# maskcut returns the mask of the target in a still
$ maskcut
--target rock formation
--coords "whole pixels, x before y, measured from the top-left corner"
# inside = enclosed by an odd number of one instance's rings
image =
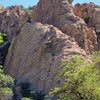
[[[43,91],[48,92],[50,89],[56,85],[57,86],[61,84],[59,80],[58,82],[55,77],[58,71],[59,70],[61,61],[69,55],[75,54],[79,54],[85,57],[86,57],[86,54],[84,50],[80,49],[78,45],[76,43],[70,36],[66,35],[52,25],[43,25],[39,23],[29,24],[31,23],[26,23],[21,30],[21,32],[14,38],[10,47],[9,50],[5,64],[5,72],[10,75],[14,77],[18,81],[19,85],[21,82],[28,82],[32,84],[32,88],[30,89],[34,89],[38,91]]]
[[[8,38],[11,38],[13,34],[14,34],[8,54],[6,58],[5,65],[5,73],[6,73],[12,76],[17,80],[17,84],[19,84],[25,82],[29,82],[31,85],[31,89],[34,90],[47,92],[52,88],[56,86],[58,86],[62,84],[62,80],[56,80],[56,75],[57,73],[60,69],[60,65],[63,60],[64,59],[68,56],[73,54],[74,55],[78,54],[83,57],[81,58],[85,58],[87,57],[86,53],[89,52],[89,53],[97,49],[97,37],[96,33],[93,27],[89,27],[82,18],[81,16],[76,16],[76,14],[74,15],[73,9],[74,9],[71,4],[72,0],[40,0],[37,6],[33,7],[32,19],[31,23],[29,18],[22,9],[21,11],[15,7],[11,8],[8,9],[0,14],[0,26],[0,31],[8,34]]]
[[[98,6],[91,2],[91,3],[77,4],[76,4],[74,8],[74,12],[76,16],[80,16],[79,17],[84,19],[87,25],[87,26],[91,28],[92,26],[94,28],[96,33],[97,33],[97,36],[98,40],[97,38],[98,42],[98,48],[100,51],[100,6]]]
[[[0,33],[8,34],[7,35],[5,41],[2,43],[0,43],[0,64],[4,65],[5,58],[7,54],[8,50],[9,47],[13,37],[14,35],[15,37],[16,33],[17,35],[23,25],[24,24],[29,20],[28,17],[29,19],[29,15],[19,6],[14,6],[4,9],[3,8],[0,4]]]
[[[88,29],[88,28],[83,19],[80,18],[75,16],[73,12],[73,8],[71,4],[67,1],[69,0],[40,0],[37,6],[33,10],[33,20],[36,21],[44,23],[52,24],[53,25],[60,29],[60,30],[66,34],[71,36],[71,37],[75,38],[75,39],[81,48],[85,49],[87,51],[91,51],[96,49],[97,45],[97,39],[95,31],[92,29]],[[92,34],[92,38],[89,38],[87,34]],[[87,45],[89,44],[90,46]]]
[[[11,40],[13,35],[17,34],[17,33],[19,29],[19,24],[21,20],[26,18],[26,13],[21,7],[17,6],[13,6],[4,10],[0,13],[0,32],[6,33],[7,35],[8,40],[10,41]],[[24,21],[23,22],[24,24]]]
[[[84,19],[88,26],[89,27],[94,27],[96,32],[100,32],[100,6],[98,6],[93,3],[86,3],[82,4],[76,4],[74,8],[74,12],[76,16],[80,16],[79,17]]]

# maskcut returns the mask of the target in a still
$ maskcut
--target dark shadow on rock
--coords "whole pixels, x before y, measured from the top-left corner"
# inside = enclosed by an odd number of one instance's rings
[[[1,44],[0,45],[0,65],[4,65],[5,59],[7,55],[9,47],[11,43],[10,42],[6,42]]]

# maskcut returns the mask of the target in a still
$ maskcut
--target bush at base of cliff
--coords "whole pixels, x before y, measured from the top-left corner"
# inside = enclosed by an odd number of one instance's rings
[[[96,66],[99,62],[100,64],[100,52],[96,52],[98,53],[94,53],[92,57],[93,57],[93,63],[86,63],[78,56],[72,56],[66,59],[62,64],[62,71],[60,71],[58,76],[60,77],[58,78],[57,76],[58,80],[59,78],[64,77],[65,81],[63,85],[60,87],[58,87],[54,89],[50,92],[48,96],[45,100],[59,100],[57,99],[62,100],[100,100],[100,70],[98,70]]]
[[[4,43],[5,42],[6,34],[0,32],[0,43]]]
[[[13,83],[13,79],[9,76],[8,75],[4,75],[3,68],[0,64],[0,100],[11,100],[12,96],[13,96],[12,87]]]
[[[29,98],[24,97],[20,100],[34,100]]]
[[[13,95],[12,90],[9,88],[0,88],[0,100],[11,100]]]
[[[5,59],[7,55],[9,46],[10,46],[10,42],[7,41],[7,35],[3,33],[0,32],[0,65],[4,65]]]

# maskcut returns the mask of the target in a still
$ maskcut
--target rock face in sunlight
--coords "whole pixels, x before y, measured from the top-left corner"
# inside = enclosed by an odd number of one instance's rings
[[[74,12],[76,16],[80,16],[79,17],[84,19],[88,26],[89,27],[93,27],[95,30],[97,34],[98,42],[98,48],[100,51],[100,6],[98,6],[93,3],[86,3],[82,4],[76,4],[76,6],[74,8]]]
[[[88,26],[89,27],[94,27],[96,31],[96,32],[100,32],[100,6],[94,5],[96,4],[92,3],[87,4],[89,3],[86,3],[82,4],[76,4],[74,10],[75,15],[78,16],[79,16],[79,17],[84,19]]]
[[[18,79],[18,83],[26,82],[27,81],[32,84],[32,89],[34,89],[38,91],[43,91],[48,92],[51,88],[55,86],[59,86],[62,82],[56,80],[56,75],[59,69],[60,69],[60,65],[61,61],[69,55],[75,54],[79,54],[85,57],[86,57],[86,54],[84,50],[80,49],[78,45],[76,43],[70,36],[66,35],[52,25],[43,25],[39,23],[29,24],[31,23],[26,23],[21,30],[21,32],[14,38],[10,47],[9,50],[5,64],[5,72],[10,75],[14,77],[17,81]]]
[[[3,61],[5,73],[11,75],[16,81],[17,86],[21,88],[21,84],[27,82],[31,85],[31,90],[49,92],[49,90],[56,86],[60,86],[63,82],[63,79],[59,80],[55,79],[57,74],[60,69],[60,65],[62,61],[70,55],[76,55],[76,54],[80,55],[82,59],[89,61],[91,61],[91,58],[87,55],[94,51],[99,50],[100,50],[100,6],[96,6],[96,5],[92,3],[86,4],[77,4],[74,8],[72,5],[72,1],[74,0],[39,0],[39,3],[35,6],[31,7],[28,9],[26,9],[20,6],[13,6],[5,9],[4,10],[2,6],[0,6],[0,32],[3,33],[7,34],[7,43],[11,43],[10,47],[7,47],[6,51],[7,57],[6,56],[5,56]],[[2,42],[2,44],[0,44],[0,50],[2,50],[2,53],[0,53],[1,58],[3,52],[4,54],[4,49],[1,49],[5,46]],[[15,88],[17,91],[16,87]]]
[[[44,23],[52,24],[53,25],[60,29],[61,31],[68,35],[72,37],[76,40],[80,47],[86,50],[87,51],[92,51],[97,49],[97,37],[95,32],[92,28],[88,28],[86,24],[83,19],[80,18],[74,15],[73,11],[73,7],[72,6],[68,1],[69,0],[40,0],[37,6],[37,8],[36,6],[34,10],[33,8],[33,20],[36,21]],[[88,37],[88,34],[91,34],[91,37]]]
[[[13,35],[17,34],[17,33],[19,29],[19,24],[22,19],[25,19],[26,15],[26,13],[21,7],[17,6],[13,6],[4,10],[0,13],[0,32],[6,33],[7,35],[8,40],[12,39]],[[23,22],[24,24],[24,21]]]

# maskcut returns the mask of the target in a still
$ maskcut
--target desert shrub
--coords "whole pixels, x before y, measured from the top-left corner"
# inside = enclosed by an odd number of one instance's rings
[[[3,69],[3,68],[0,64],[0,100],[7,100],[12,98],[13,94],[12,89],[13,81],[12,77],[9,76],[4,74]]]
[[[6,39],[6,34],[0,32],[0,43],[4,43],[4,42]]]
[[[59,87],[54,88],[49,94],[46,99],[47,100],[76,100],[100,100],[100,75],[99,71],[95,66],[96,62],[97,64],[100,56],[98,54],[94,54],[92,55],[93,61],[93,63],[87,63],[83,60],[82,60],[80,56],[72,56],[68,57],[65,61],[62,62],[61,66],[62,70],[60,70],[60,71],[57,78],[60,78],[60,80],[63,76],[64,80],[65,80],[63,85]]]
[[[93,52],[91,56],[92,60],[94,64],[99,63],[100,63],[100,51],[95,51],[97,52]]]
[[[9,46],[10,46],[10,42],[7,42],[7,38],[6,34],[0,32],[0,65],[4,65],[5,59],[7,55]]]
[[[100,51],[95,51],[97,52],[93,52],[91,56],[92,58],[93,63],[94,61],[94,66],[99,72],[100,75]]]
[[[0,88],[0,100],[11,100],[11,99],[13,95],[13,93],[11,89],[9,88]]]
[[[24,97],[20,100],[32,100],[32,99]]]
[[[13,81],[12,77],[8,76],[10,75],[5,75],[3,70],[3,66],[0,65],[0,87],[3,86],[1,87],[6,86],[11,86],[12,85],[14,81]]]

